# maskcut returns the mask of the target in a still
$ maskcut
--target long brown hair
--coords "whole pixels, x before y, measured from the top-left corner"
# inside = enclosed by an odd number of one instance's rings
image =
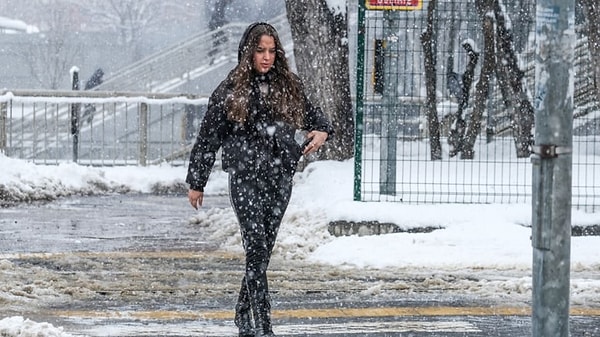
[[[254,54],[259,44],[260,39],[264,34],[274,39],[276,50],[275,60],[271,70],[270,93],[266,99],[273,112],[273,118],[301,127],[303,123],[305,106],[305,99],[301,83],[298,77],[290,70],[282,44],[274,27],[265,23],[259,23],[249,26],[240,43],[239,58],[239,64],[232,72],[230,77],[233,83],[233,93],[226,98],[225,103],[228,119],[237,122],[246,122],[249,112],[249,99],[252,88],[252,81],[255,75],[254,66]]]

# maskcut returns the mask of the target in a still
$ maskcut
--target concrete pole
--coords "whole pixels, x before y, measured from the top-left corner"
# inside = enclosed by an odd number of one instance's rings
[[[398,57],[399,11],[393,10],[384,10],[384,17],[383,32],[385,41],[384,52],[384,84],[382,102],[383,103],[381,121],[380,165],[380,193],[387,195],[396,195],[396,173],[398,121],[397,117],[398,83],[399,85]]]
[[[573,69],[575,44],[574,19],[574,0],[538,0],[536,14],[536,70],[535,93],[535,144],[533,148],[532,163],[533,176],[532,227],[533,260],[532,279],[532,333],[534,337],[569,337],[569,298],[570,276],[571,224],[572,167],[572,144],[574,73]]]

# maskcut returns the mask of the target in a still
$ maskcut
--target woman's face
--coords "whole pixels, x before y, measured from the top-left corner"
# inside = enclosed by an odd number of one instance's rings
[[[260,39],[259,43],[254,53],[253,62],[254,60],[254,68],[257,72],[262,74],[266,73],[270,70],[274,63],[276,55],[276,47],[274,39],[272,36],[262,35]]]

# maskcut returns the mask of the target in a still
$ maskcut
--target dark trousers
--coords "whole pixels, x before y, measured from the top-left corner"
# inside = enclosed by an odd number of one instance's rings
[[[268,282],[266,273],[279,228],[291,195],[293,177],[275,168],[248,173],[240,173],[234,172],[229,174],[229,186],[231,203],[240,225],[241,235],[246,257],[246,271],[241,287],[236,311],[252,309],[257,328],[263,328],[270,331],[270,300]]]

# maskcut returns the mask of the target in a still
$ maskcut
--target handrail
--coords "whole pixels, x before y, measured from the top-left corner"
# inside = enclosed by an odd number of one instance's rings
[[[84,97],[95,98],[142,97],[150,99],[159,99],[180,98],[195,99],[201,96],[193,94],[173,93],[147,92],[125,91],[82,91],[60,90],[48,90],[26,89],[9,90],[5,89],[0,92],[0,102],[20,97],[51,97],[80,98]]]
[[[177,43],[164,49],[117,72],[94,90],[139,90],[147,92],[164,92],[171,91],[191,80],[201,77],[215,67],[237,62],[237,41],[248,23],[231,23],[213,31],[204,31],[182,42]],[[285,14],[274,18],[271,22],[279,32],[283,41],[291,41],[291,33]],[[214,44],[216,36],[225,43],[221,44]]]

